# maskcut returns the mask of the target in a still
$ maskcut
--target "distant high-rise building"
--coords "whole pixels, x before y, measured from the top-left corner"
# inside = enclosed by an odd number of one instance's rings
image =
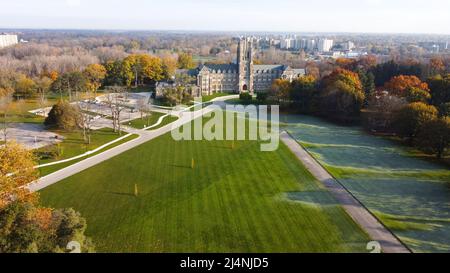
[[[0,48],[2,48],[13,45],[18,44],[18,39],[17,35],[7,34],[0,34]]]
[[[350,51],[354,49],[355,48],[355,44],[351,41],[346,41],[348,42],[343,43],[342,46],[344,50]]]
[[[313,39],[308,39],[306,42],[306,50],[310,51],[314,51],[316,48],[316,41]]]
[[[333,40],[325,39],[319,39],[317,47],[319,52],[329,52],[333,46]]]
[[[294,46],[294,39],[290,38],[285,38],[287,39],[282,39],[280,43],[280,48],[283,49],[292,49]]]

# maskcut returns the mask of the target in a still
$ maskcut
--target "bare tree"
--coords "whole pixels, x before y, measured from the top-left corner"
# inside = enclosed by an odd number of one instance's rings
[[[3,113],[3,117],[2,132],[4,139],[6,145],[7,142],[7,128],[8,130],[7,117],[9,110],[10,112],[12,99],[12,94],[9,95],[7,95],[0,97],[0,111],[4,112]]]
[[[106,95],[106,101],[109,108],[110,108],[113,125],[114,132],[118,132],[120,136],[121,134],[121,120],[120,116],[122,111],[126,109],[122,104],[122,98],[127,98],[128,94],[127,89],[126,87],[118,86],[108,87],[108,92]]]

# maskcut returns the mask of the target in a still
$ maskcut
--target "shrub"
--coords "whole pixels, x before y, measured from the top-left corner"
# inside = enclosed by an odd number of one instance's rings
[[[433,106],[420,102],[416,102],[407,105],[398,110],[395,115],[394,119],[393,128],[396,133],[400,136],[410,138],[410,140],[414,139],[424,123],[437,118],[438,114],[437,109]]]
[[[65,101],[60,101],[53,106],[47,117],[44,122],[45,125],[52,128],[66,130],[70,131],[79,128],[80,123],[81,119],[81,114],[78,108]]]
[[[265,102],[266,101],[268,96],[266,92],[259,92],[255,95],[257,95],[256,97],[257,101],[261,102]]]
[[[244,103],[250,103],[252,100],[252,95],[250,93],[246,92],[242,92],[241,94],[240,92],[239,99]]]
[[[441,158],[445,153],[448,149],[450,145],[450,117],[442,117],[444,118],[435,119],[427,121],[424,123],[418,135],[417,140],[418,145],[422,150],[436,154],[437,158]]]

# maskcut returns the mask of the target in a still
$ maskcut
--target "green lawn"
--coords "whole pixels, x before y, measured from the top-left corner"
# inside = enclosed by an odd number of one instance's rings
[[[63,131],[54,131],[63,136],[64,140],[58,145],[61,152],[60,156],[54,158],[48,159],[39,159],[38,163],[43,164],[57,161],[70,158],[76,156],[83,154],[88,151],[93,150],[115,139],[120,137],[117,133],[113,132],[113,130],[109,128],[105,128],[93,131],[91,135],[91,144],[86,144],[83,138],[82,132],[78,131],[69,132]],[[56,165],[43,168],[40,168],[41,175],[45,175],[56,170],[61,169],[61,167],[68,166],[78,161],[72,161],[70,162]],[[47,150],[49,147],[45,147],[36,150],[36,153]],[[131,139],[126,139],[123,141],[127,141]]]
[[[42,123],[45,118],[28,112],[28,111],[38,109],[43,106],[35,99],[24,99],[22,100],[16,100],[11,103],[10,109],[7,113],[6,122],[9,123]],[[48,99],[44,106],[50,106],[56,103],[57,99],[50,98],[52,99]],[[0,123],[3,123],[5,119],[3,111],[0,111]]]
[[[138,129],[142,129],[151,125],[156,124],[160,117],[164,116],[165,114],[157,112],[152,112],[150,116],[145,116],[141,119],[142,118],[138,118],[127,122],[122,123],[125,125]],[[154,130],[166,125],[178,119],[178,117],[172,116],[167,116],[162,120],[161,124],[155,127],[150,129],[150,130]]]
[[[39,172],[41,177],[52,173],[69,166],[88,158],[96,155],[110,149],[132,140],[138,137],[138,135],[133,134],[129,136],[106,147],[94,153],[85,156],[81,158],[77,159],[71,161],[53,165],[39,168]]]
[[[369,238],[334,201],[330,194],[319,184],[283,144],[274,152],[261,152],[258,141],[236,141],[232,149],[232,141],[174,141],[169,133],[40,191],[41,199],[44,205],[58,208],[71,207],[81,212],[88,222],[87,235],[92,237],[99,252],[350,252],[364,252]],[[133,196],[135,183],[138,185],[139,197]],[[193,158],[195,167],[190,167]]]

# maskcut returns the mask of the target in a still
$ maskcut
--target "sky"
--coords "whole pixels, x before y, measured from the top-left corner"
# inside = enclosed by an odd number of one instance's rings
[[[415,33],[450,34],[450,0],[444,0],[0,0],[0,28],[37,28],[147,30],[185,30],[208,31],[249,31],[312,32],[353,32],[376,33]]]

